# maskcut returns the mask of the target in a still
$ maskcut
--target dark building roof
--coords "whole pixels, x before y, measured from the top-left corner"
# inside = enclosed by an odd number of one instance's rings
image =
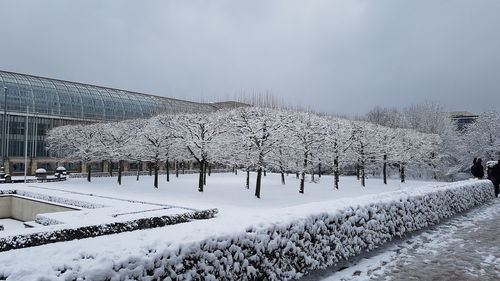
[[[478,115],[465,111],[456,111],[452,112],[448,112],[451,119],[455,122],[458,130],[460,131],[464,130],[467,126],[475,122],[475,121],[478,117]]]
[[[450,117],[453,119],[469,118],[473,118],[474,119],[478,117],[478,115],[465,111],[452,111],[454,112],[449,112]]]

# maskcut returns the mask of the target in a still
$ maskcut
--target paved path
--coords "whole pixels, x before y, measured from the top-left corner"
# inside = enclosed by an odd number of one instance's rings
[[[500,280],[500,197],[486,204],[405,239],[399,240],[349,264],[344,269],[332,268],[316,272],[302,279],[301,281],[371,280],[451,280],[455,281],[470,280],[476,280],[487,281]]]

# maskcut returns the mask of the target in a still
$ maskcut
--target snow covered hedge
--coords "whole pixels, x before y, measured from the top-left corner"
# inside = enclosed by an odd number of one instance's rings
[[[305,218],[285,223],[280,223],[262,228],[249,228],[246,232],[223,236],[209,238],[200,242],[168,247],[164,249],[149,249],[145,256],[124,257],[119,261],[114,260],[103,263],[102,257],[93,262],[98,270],[80,271],[78,267],[63,265],[54,268],[54,275],[63,280],[239,280],[287,280],[300,277],[310,271],[330,266],[363,252],[371,250],[384,243],[412,231],[418,230],[437,223],[444,219],[483,203],[493,198],[493,187],[490,181],[469,181],[428,188],[420,188],[412,193],[408,192],[399,192],[391,199],[329,212],[325,211]]]
[[[206,209],[208,210],[185,212],[187,213],[136,219],[124,222],[116,222],[98,225],[81,226],[81,227],[61,229],[24,234],[2,237],[0,237],[0,252],[10,250],[42,245],[52,243],[100,236],[130,231],[159,227],[186,222],[196,219],[206,219],[214,217],[218,210],[216,209]]]

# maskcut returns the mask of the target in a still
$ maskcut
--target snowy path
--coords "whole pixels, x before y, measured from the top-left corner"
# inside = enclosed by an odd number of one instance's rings
[[[377,251],[341,267],[346,269],[338,271],[332,268],[316,272],[301,279],[301,281],[368,280],[479,280],[483,281],[494,280],[500,280],[500,198],[478,208],[407,238],[403,239],[384,247]]]

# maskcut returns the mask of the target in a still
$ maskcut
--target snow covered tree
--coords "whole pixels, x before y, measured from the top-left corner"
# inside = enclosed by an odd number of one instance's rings
[[[292,116],[293,120],[287,127],[290,132],[293,139],[293,146],[296,153],[298,162],[297,169],[301,177],[300,178],[299,193],[303,194],[305,186],[305,174],[308,172],[312,172],[313,167],[318,163],[318,154],[325,142],[327,126],[325,120],[318,116],[318,115],[306,112],[294,112]]]
[[[349,159],[347,155],[350,151],[349,149],[353,141],[353,134],[352,127],[348,121],[340,118],[327,118],[328,126],[326,127],[325,150],[325,158],[328,164],[332,167],[334,176],[334,187],[339,190],[340,174],[340,169],[342,162],[347,163]]]
[[[199,176],[198,191],[203,193],[203,188],[205,184],[206,177],[204,176],[209,159],[215,159],[217,151],[224,148],[219,146],[218,139],[226,130],[225,120],[219,115],[221,114],[217,112],[210,114],[183,114],[176,119],[177,129],[174,136],[180,140],[183,146],[197,163],[199,166]]]
[[[64,159],[70,159],[86,162],[87,177],[87,181],[91,182],[91,161],[104,159],[103,158],[106,152],[102,147],[101,143],[98,141],[98,137],[102,130],[102,124],[93,124],[89,125],[76,125],[57,127],[49,131],[47,139],[49,149],[54,149],[63,156]]]
[[[397,156],[398,151],[394,150],[394,148],[398,140],[397,137],[396,130],[386,127],[381,126],[377,126],[376,132],[377,136],[378,146],[377,144],[379,154],[377,158],[382,161],[382,173],[383,183],[387,185],[388,173],[388,167],[392,163],[397,162],[393,157]]]
[[[117,180],[120,185],[122,181],[123,161],[133,159],[133,149],[134,151],[133,143],[139,135],[140,131],[139,120],[127,120],[119,122],[103,123],[102,129],[97,136],[97,137],[110,159],[114,160],[118,160],[118,176]]]
[[[233,111],[230,118],[230,125],[242,139],[242,147],[249,150],[243,151],[245,157],[249,156],[252,166],[256,166],[257,172],[255,195],[259,199],[261,195],[261,185],[262,173],[267,167],[270,162],[270,153],[275,149],[277,144],[280,140],[279,136],[284,129],[282,120],[283,112],[279,110],[275,110],[267,108],[251,107],[242,107]]]
[[[500,113],[495,111],[481,113],[475,121],[466,128],[465,135],[463,136],[466,146],[467,153],[469,159],[476,158],[482,158],[485,160],[498,160],[500,156]],[[470,164],[470,160],[465,163]]]
[[[361,184],[364,188],[366,177],[366,172],[368,161],[374,161],[379,152],[378,149],[379,149],[376,137],[377,135],[377,126],[367,122],[355,121],[357,122],[352,122],[353,134],[353,142],[351,146],[352,151],[357,159],[356,164],[357,173],[361,180]]]
[[[174,141],[173,130],[174,130],[171,126],[170,120],[172,117],[168,115],[159,115],[152,118],[148,119],[145,125],[139,128],[137,142],[135,146],[138,150],[140,156],[143,161],[148,161],[153,164],[154,174],[154,187],[158,189],[158,177],[159,163],[168,157],[172,145]]]

